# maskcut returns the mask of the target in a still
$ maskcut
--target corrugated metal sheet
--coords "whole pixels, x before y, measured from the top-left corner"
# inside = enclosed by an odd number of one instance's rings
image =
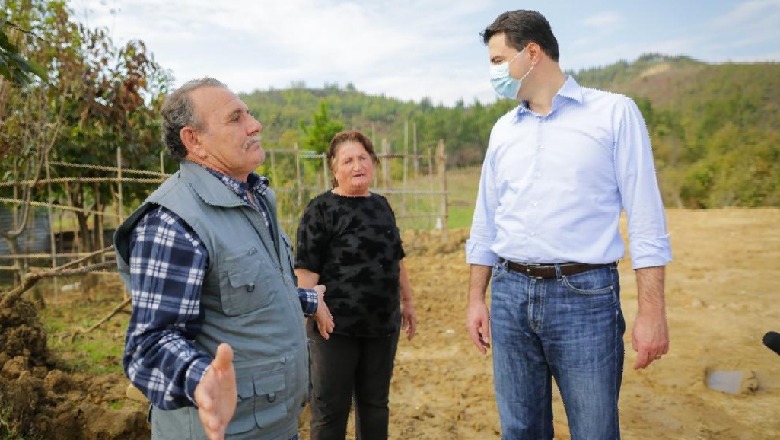
[[[33,208],[28,219],[28,226],[24,231],[17,239],[18,251],[24,253],[43,253],[50,252],[51,248],[49,235],[50,227],[46,208]],[[7,232],[13,228],[13,214],[11,208],[6,206],[0,206],[0,232]],[[8,255],[10,252],[7,241],[0,234],[0,255]]]

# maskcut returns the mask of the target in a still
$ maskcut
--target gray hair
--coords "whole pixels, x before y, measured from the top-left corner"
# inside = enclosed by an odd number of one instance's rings
[[[187,156],[187,150],[180,136],[181,129],[188,126],[198,130],[203,129],[202,122],[198,120],[190,94],[195,90],[208,87],[227,88],[225,84],[213,78],[206,77],[198,79],[190,80],[167,96],[161,111],[163,132],[162,137],[170,156],[179,162]]]

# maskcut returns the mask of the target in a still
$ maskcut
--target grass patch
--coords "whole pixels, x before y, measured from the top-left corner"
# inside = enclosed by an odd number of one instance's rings
[[[124,337],[129,319],[130,305],[126,307],[127,312],[121,312],[89,333],[76,334],[77,330],[85,331],[107,316],[122,300],[122,290],[116,287],[120,285],[118,274],[100,276],[103,282],[79,291],[63,292],[56,296],[52,292],[43,296],[47,306],[39,310],[39,315],[47,335],[47,345],[59,368],[68,371],[92,374],[123,373],[121,363],[124,346]],[[35,286],[40,290],[44,290],[47,285]],[[49,292],[54,291],[50,284]]]
[[[448,200],[448,227],[452,229],[467,228],[471,227],[473,214],[478,188],[481,168],[477,166],[448,171],[447,178]]]

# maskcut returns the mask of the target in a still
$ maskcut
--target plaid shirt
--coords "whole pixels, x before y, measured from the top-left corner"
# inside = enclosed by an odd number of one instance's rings
[[[123,366],[132,383],[143,392],[157,408],[166,410],[195,405],[194,390],[212,362],[212,356],[192,343],[201,330],[204,313],[200,306],[201,288],[209,261],[207,250],[196,234],[180,217],[163,207],[156,207],[140,219],[131,236],[130,274],[133,309],[127,333]],[[257,201],[268,188],[268,179],[251,173],[247,184],[210,170],[217,177],[243,199],[247,205],[261,212],[270,228],[269,214],[261,202],[256,206],[250,202],[247,191],[251,189]],[[311,316],[317,310],[317,296],[314,289],[297,289],[304,315]]]

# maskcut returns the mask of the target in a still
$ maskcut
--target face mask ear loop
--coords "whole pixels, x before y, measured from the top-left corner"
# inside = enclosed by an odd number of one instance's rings
[[[507,65],[511,64],[511,63],[521,55],[526,48],[525,47],[515,55],[511,60],[507,62]]]

